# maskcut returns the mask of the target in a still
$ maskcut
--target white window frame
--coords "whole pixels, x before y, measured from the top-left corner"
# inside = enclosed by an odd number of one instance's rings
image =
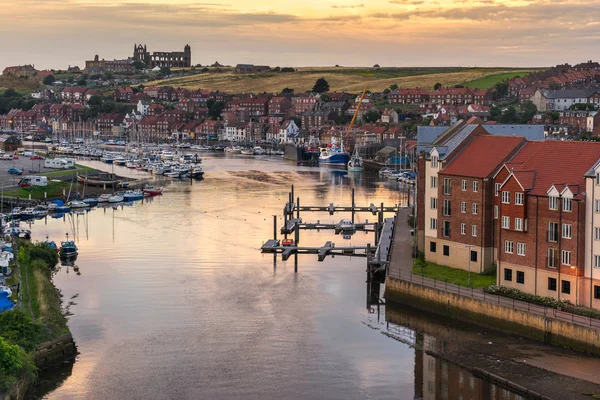
[[[599,241],[600,239],[600,227],[595,227],[594,230],[594,240]]]
[[[444,178],[443,193],[445,195],[451,195],[452,190],[451,189],[451,179],[449,178]]]
[[[448,199],[444,199],[443,202],[443,208],[442,213],[443,211],[443,216],[451,216],[451,201]],[[448,211],[449,209],[449,213]]]
[[[595,213],[600,213],[600,200],[595,200]]]
[[[473,203],[472,206],[472,214],[477,215],[478,213],[478,203]]]
[[[551,242],[558,242],[558,223],[550,221],[548,224],[548,233],[549,231],[548,237],[548,241]],[[556,237],[550,238],[550,232],[556,232]],[[556,225],[556,231],[550,228],[555,225]]]
[[[461,235],[466,235],[466,225],[465,223],[461,223],[460,229]]]
[[[467,181],[463,179],[461,182],[461,191],[466,191],[467,183]]]
[[[553,268],[557,268],[557,265],[555,265],[555,261],[557,249],[553,248],[548,248],[547,254],[548,262],[548,267]]]
[[[500,183],[495,183],[495,196],[498,197],[500,193],[500,191],[502,184]]]
[[[600,268],[600,255],[595,254],[594,257],[594,268]]]
[[[431,167],[434,168],[438,168],[438,165],[439,161],[438,156],[431,156]]]
[[[494,205],[494,219],[498,219],[499,213],[499,209],[498,205]]]
[[[437,210],[438,208],[438,199],[435,197],[431,197],[430,200],[430,209],[434,209]]]
[[[562,238],[565,239],[572,239],[572,225],[563,223],[562,226]]]
[[[520,192],[516,192],[515,195],[515,205],[523,205],[524,203],[524,193]]]
[[[437,218],[430,218],[430,229],[433,230],[437,230]]]
[[[502,216],[502,228],[505,229],[510,229],[510,217],[508,216]]]
[[[571,264],[571,251],[563,250],[561,252],[561,264],[563,265],[570,266]]]
[[[506,191],[503,191],[502,194],[502,203],[505,204],[510,204],[510,192]]]
[[[515,228],[514,229],[518,231],[523,231],[523,219],[521,218],[515,218],[515,220],[514,224]]]
[[[473,184],[473,192],[478,192],[478,184],[479,182],[475,180],[474,179],[472,186]]]
[[[461,202],[461,213],[466,213],[466,202],[462,201],[464,202]]]
[[[572,212],[573,204],[573,202],[571,198],[564,198],[562,199],[562,203],[563,211],[566,212]]]
[[[549,209],[552,210],[558,210],[558,197],[553,196],[549,196]]]
[[[514,250],[514,243],[513,241],[505,240],[505,244],[504,249],[505,253],[512,254],[513,254]]]
[[[525,243],[517,243],[517,255],[520,256],[525,256],[526,251],[526,247]]]
[[[472,225],[472,235],[473,237],[477,237],[478,234],[477,229],[477,225]]]
[[[437,188],[438,184],[437,186],[438,179],[437,176],[431,176],[430,179],[430,187],[433,188]]]

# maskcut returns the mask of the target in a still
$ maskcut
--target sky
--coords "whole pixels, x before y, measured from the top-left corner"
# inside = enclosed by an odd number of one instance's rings
[[[101,59],[122,59],[132,55],[135,43],[146,44],[149,51],[182,51],[185,44],[191,45],[193,64],[211,64],[217,61],[223,64],[251,63],[275,66],[371,66],[377,63],[382,66],[496,66],[535,67],[600,59],[600,0],[233,0],[127,0],[0,0],[3,5],[0,15],[0,67],[30,63],[38,69],[63,69],[70,65],[83,66],[98,53]]]

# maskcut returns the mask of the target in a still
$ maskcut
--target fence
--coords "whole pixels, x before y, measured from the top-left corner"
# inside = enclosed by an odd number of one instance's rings
[[[486,293],[481,289],[470,288],[430,278],[404,271],[388,268],[388,277],[402,280],[426,287],[437,289],[463,296],[501,305],[515,309],[541,315],[547,318],[568,322],[575,324],[594,328],[600,330],[600,320],[591,317],[587,317],[539,305],[529,302],[506,297],[499,295],[494,295]]]

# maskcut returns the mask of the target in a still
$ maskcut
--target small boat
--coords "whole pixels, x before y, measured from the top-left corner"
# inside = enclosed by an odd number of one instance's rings
[[[253,155],[255,154],[253,149],[249,148],[245,148],[241,150],[241,154],[248,155]]]
[[[47,207],[48,212],[56,212],[58,207],[58,204],[54,203],[49,203]]]
[[[287,239],[282,240],[282,246],[292,246],[294,244],[294,240],[289,238]]]
[[[98,203],[104,203],[109,202],[109,199],[113,196],[109,194],[102,194],[97,198]]]
[[[113,164],[120,166],[125,166],[127,162],[127,160],[123,157],[117,157],[113,159]]]
[[[259,146],[255,146],[253,149],[253,153],[256,155],[261,155],[265,154],[265,150],[261,147]]]
[[[70,205],[71,209],[81,208],[85,208],[89,207],[89,205],[83,201],[78,200],[74,200],[70,202]]]
[[[119,203],[124,201],[124,198],[120,196],[116,195],[112,195],[108,200],[109,203]]]
[[[76,244],[72,241],[67,241],[69,240],[61,242],[60,255],[62,257],[70,257],[77,256],[78,252],[78,250]]]
[[[6,293],[8,298],[9,297],[12,296],[12,291],[9,287],[4,285],[0,285],[0,293]]]
[[[35,216],[33,207],[28,207],[23,210],[20,215],[21,215],[21,218],[32,218]]]
[[[349,172],[359,172],[364,171],[363,161],[361,157],[359,156],[357,151],[355,151],[350,160],[348,163],[348,167],[347,168]]]
[[[162,194],[163,190],[163,187],[161,187],[155,188],[154,186],[150,185],[146,185],[143,189],[143,193],[148,195],[153,196]]]
[[[20,207],[17,207],[13,208],[10,214],[13,217],[18,217],[21,215],[22,209]]]
[[[90,198],[92,197],[83,199],[83,202],[89,205],[90,206],[94,206],[98,204],[99,202],[100,201],[96,198]]]
[[[58,252],[60,251],[58,247],[54,241],[50,241],[48,240],[48,236],[46,236],[46,241],[45,241],[41,243],[52,249]]]
[[[47,215],[48,214],[48,210],[45,206],[39,205],[35,207],[34,207],[33,211],[34,213],[34,217],[42,217]]]
[[[144,195],[142,191],[140,190],[127,190],[123,196],[122,196],[125,201],[132,201],[139,200],[143,199]]]
[[[101,158],[101,161],[108,164],[113,164],[114,160],[115,159],[111,156],[108,156],[108,155]]]
[[[172,171],[168,172],[165,172],[164,175],[171,178],[179,178],[180,176],[180,172],[178,171]]]
[[[59,205],[56,210],[57,213],[61,213],[70,212],[71,210],[70,206],[68,205],[66,205],[62,204],[64,205]]]
[[[189,177],[195,179],[203,179],[204,172],[202,168],[200,167],[194,167],[189,173]]]

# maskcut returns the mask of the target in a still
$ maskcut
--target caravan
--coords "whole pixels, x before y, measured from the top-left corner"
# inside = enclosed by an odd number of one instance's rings
[[[20,180],[18,184],[20,187],[37,186],[47,186],[48,182],[47,177],[43,176],[25,176]]]
[[[44,167],[46,168],[61,169],[66,169],[74,167],[74,161],[71,159],[58,158],[56,159],[46,159],[44,163]]]

